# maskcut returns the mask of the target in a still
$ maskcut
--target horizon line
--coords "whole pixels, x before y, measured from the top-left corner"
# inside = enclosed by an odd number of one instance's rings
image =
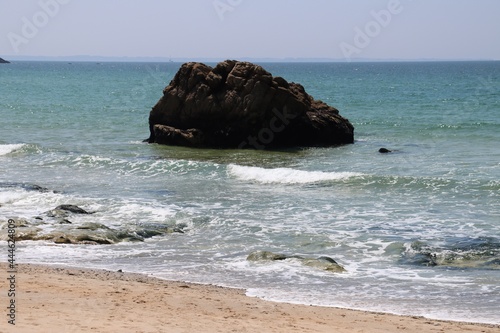
[[[58,61],[93,62],[97,61],[104,62],[171,62],[175,63],[192,62],[218,62],[230,59],[231,60],[251,61],[262,62],[334,62],[339,63],[362,62],[447,62],[500,61],[500,59],[472,58],[379,58],[356,58],[352,59],[338,58],[308,57],[242,57],[238,59],[231,57],[178,57],[174,58],[170,57],[152,56],[104,56],[84,55],[62,56],[22,56],[12,55],[10,56],[0,56],[5,60],[12,61]]]

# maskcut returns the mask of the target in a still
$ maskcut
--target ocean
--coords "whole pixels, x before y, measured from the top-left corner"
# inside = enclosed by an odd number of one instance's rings
[[[15,230],[27,239],[16,244],[17,263],[39,263],[144,273],[163,278],[246,289],[247,295],[275,301],[359,309],[473,322],[500,324],[500,62],[270,63],[260,64],[272,74],[303,85],[309,94],[339,109],[355,126],[355,144],[334,147],[277,151],[192,149],[143,143],[149,135],[148,115],[181,64],[177,63],[18,62],[0,66],[0,246],[5,252],[2,261],[7,261],[7,219],[15,219],[20,226]],[[307,258],[330,257],[346,269],[344,273],[335,273],[306,265],[294,255]],[[257,250],[289,255],[285,261],[249,261],[246,257]],[[76,205],[93,214],[68,214],[59,216],[51,210],[62,204]],[[82,244],[53,243],[72,233],[78,233]],[[379,154],[380,147],[389,148],[393,153]]]

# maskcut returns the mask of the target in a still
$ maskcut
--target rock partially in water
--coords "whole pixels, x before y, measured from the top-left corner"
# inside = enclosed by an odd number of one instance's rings
[[[322,256],[318,258],[312,258],[304,257],[296,255],[291,255],[279,254],[267,251],[256,251],[249,254],[247,258],[248,261],[273,261],[289,259],[296,259],[300,261],[303,265],[319,269],[337,273],[344,272],[345,270],[342,266],[338,264],[335,260],[331,258],[326,256]]]
[[[37,216],[32,219],[14,219],[15,223],[15,240],[20,241],[34,240],[52,241],[57,244],[113,244],[124,241],[139,242],[151,237],[160,236],[176,233],[183,233],[187,226],[184,224],[157,224],[153,223],[145,224],[129,224],[117,227],[109,227],[103,224],[95,222],[71,222],[65,218],[71,214],[83,214],[82,217],[90,214],[77,206],[65,207],[58,206],[57,208],[46,213],[44,218]],[[8,226],[7,221],[0,221],[0,240],[8,240]],[[74,213],[67,210],[63,210],[59,208],[70,208]]]
[[[0,57],[0,64],[6,64],[10,63],[10,62]]]
[[[500,251],[500,241],[492,237],[481,237],[477,238],[469,237],[465,237],[457,240],[453,240],[443,246],[433,246],[421,241],[413,241],[408,248],[403,247],[400,262],[407,264],[433,267],[434,266],[442,266],[454,268],[496,269],[500,269],[499,261]]]
[[[287,256],[283,254],[277,254],[272,252],[266,251],[257,251],[250,253],[247,258],[248,261],[268,261],[283,260],[287,259]]]
[[[302,264],[312,267],[332,272],[340,273],[345,271],[345,269],[334,260],[329,257],[323,256],[316,259],[306,258],[302,260]]]
[[[17,230],[15,238],[16,241],[31,240],[36,240],[38,237],[42,229],[35,227],[28,227],[24,228],[21,228]]]
[[[67,218],[72,214],[89,215],[95,212],[89,212],[75,205],[66,204],[64,205],[60,205],[55,208],[44,213],[48,218],[54,218],[54,223],[59,224],[70,224],[74,223]],[[38,218],[43,220],[43,217],[36,217]]]
[[[31,223],[27,219],[17,218],[13,218],[15,229],[14,240],[18,241],[25,240],[31,240],[36,238],[42,229],[37,227],[37,223]],[[0,240],[5,241],[9,240],[9,235],[8,231],[9,225],[6,219],[5,221],[0,221]]]
[[[111,230],[110,228],[102,224],[98,223],[88,222],[90,223],[85,223],[81,225],[76,227],[77,230],[84,230],[97,231],[101,229],[104,230]]]
[[[55,210],[58,210],[70,212],[76,214],[94,214],[91,212],[89,212],[75,205],[69,204],[63,204],[65,205],[60,205],[55,208]]]
[[[61,219],[65,218],[69,216],[69,212],[67,211],[55,209],[53,209],[44,213],[47,217],[52,218],[57,218]]]
[[[139,224],[133,227],[129,227],[126,232],[130,234],[136,238],[142,240],[153,237],[157,236],[170,234],[175,233],[185,233],[184,229],[188,226],[184,224],[169,224],[147,223]]]
[[[10,219],[14,221],[13,225],[14,225],[16,229],[18,228],[22,228],[31,226],[31,224],[27,219],[19,218],[13,218],[15,219]],[[7,222],[1,224],[2,228],[3,229],[8,227]],[[12,223],[11,224],[12,226]]]
[[[51,233],[42,235],[38,235],[37,239],[42,240],[52,240],[57,243],[78,244],[113,244],[124,241],[135,242],[141,242],[148,238],[158,236],[162,236],[174,233],[183,233],[182,228],[160,225],[156,228],[152,227],[147,228],[143,228],[139,226],[126,226],[121,229],[111,228],[99,223],[85,223],[78,226],[67,226]]]
[[[327,146],[354,143],[354,128],[348,120],[340,115],[338,110],[308,95],[302,85],[290,82],[280,77],[274,77],[260,66],[251,63],[232,60],[226,60],[213,68],[204,64],[194,62],[183,64],[173,79],[163,92],[163,96],[153,108],[149,115],[150,136],[147,141],[151,143],[197,147],[262,149],[277,147]]]
[[[69,229],[64,231],[58,231],[47,234],[39,235],[35,240],[43,240],[52,241],[57,244],[88,244],[92,245],[103,244],[114,244],[120,242],[121,240],[118,236],[118,231],[110,229],[103,232],[99,232],[88,230],[73,229]]]

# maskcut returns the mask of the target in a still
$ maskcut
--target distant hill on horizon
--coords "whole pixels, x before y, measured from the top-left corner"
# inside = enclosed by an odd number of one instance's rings
[[[9,61],[5,60],[4,59],[0,57],[0,63],[11,63]]]

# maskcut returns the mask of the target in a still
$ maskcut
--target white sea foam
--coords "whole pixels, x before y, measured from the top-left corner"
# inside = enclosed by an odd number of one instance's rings
[[[315,183],[329,181],[338,181],[347,179],[353,177],[360,176],[363,174],[352,172],[334,172],[312,171],[307,171],[288,168],[275,168],[271,169],[258,167],[241,166],[232,164],[228,166],[228,173],[233,176],[241,180],[248,181],[252,181],[262,183],[300,184]]]
[[[23,144],[2,144],[4,145],[0,145],[0,156],[6,155],[15,151],[23,147],[25,145]]]

